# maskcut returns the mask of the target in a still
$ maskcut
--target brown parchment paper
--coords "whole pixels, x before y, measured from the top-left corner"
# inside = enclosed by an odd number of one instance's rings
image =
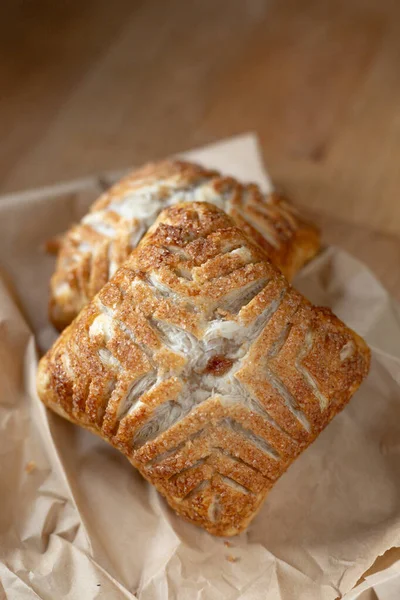
[[[56,336],[47,321],[47,285],[55,260],[43,252],[43,243],[79,218],[102,189],[116,177],[109,175],[0,198],[0,598],[91,600],[97,598],[155,600],[334,600],[352,589],[366,570],[389,548],[400,545],[400,309],[367,268],[339,249],[329,247],[298,276],[296,286],[314,302],[327,305],[366,339],[374,351],[370,376],[345,409],[278,482],[247,532],[226,543],[178,519],[151,486],[144,481],[123,456],[100,439],[46,411],[35,394],[36,344],[44,351]],[[271,185],[263,168],[255,136],[248,135],[192,152],[186,156],[267,187]],[[379,600],[400,598],[399,578],[396,597],[392,588],[400,570],[397,562],[362,582],[347,598],[354,600],[376,585]],[[386,581],[386,594],[377,587]]]

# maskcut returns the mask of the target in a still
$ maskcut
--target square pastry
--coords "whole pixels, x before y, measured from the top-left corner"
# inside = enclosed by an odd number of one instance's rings
[[[100,197],[80,223],[71,227],[61,240],[56,268],[50,284],[51,291],[49,311],[52,322],[60,330],[71,322],[86,303],[90,301],[123,263],[164,208],[183,202],[206,201],[226,211],[245,232],[265,250],[270,260],[290,279],[319,250],[320,240],[317,228],[303,219],[292,204],[275,193],[264,195],[256,185],[245,185],[230,177],[224,177],[215,171],[211,171],[192,163],[177,161],[163,161],[150,164],[128,175]]]
[[[294,460],[347,403],[369,370],[369,351],[364,341],[327,309],[314,307],[287,282],[259,245],[255,244],[226,213],[212,204],[195,202],[179,204],[164,210],[125,263],[64,332],[39,364],[38,393],[44,403],[60,415],[97,433],[121,451],[159,491],[178,514],[215,535],[234,535],[244,529],[255,515],[272,486]]]

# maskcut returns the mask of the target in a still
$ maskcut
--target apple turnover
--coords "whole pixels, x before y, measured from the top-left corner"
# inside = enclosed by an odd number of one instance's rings
[[[101,196],[80,223],[72,227],[61,240],[56,269],[50,283],[50,317],[54,325],[61,330],[72,321],[84,305],[92,299],[123,263],[164,208],[181,202],[206,201],[226,211],[251,238],[264,248],[272,262],[291,280],[301,266],[316,254],[320,245],[318,229],[301,218],[293,205],[275,193],[264,196],[256,185],[242,185],[237,181],[191,163],[174,161],[165,161],[160,163],[150,164],[126,177]]]
[[[123,453],[157,489],[180,516],[216,535],[231,536],[243,530],[255,515],[272,486],[296,458],[347,403],[369,370],[369,351],[365,342],[327,309],[315,307],[291,287],[279,270],[269,261],[264,250],[242,231],[228,215],[211,203],[181,203],[165,209],[124,264],[63,333],[39,364],[38,393],[43,402],[58,414],[100,435]]]

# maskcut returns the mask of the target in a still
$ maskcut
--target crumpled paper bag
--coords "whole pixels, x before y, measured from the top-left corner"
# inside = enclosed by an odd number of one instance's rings
[[[348,324],[367,339],[373,351],[371,374],[346,408],[276,484],[248,531],[228,541],[214,537],[178,518],[155,491],[118,452],[97,437],[61,419],[43,408],[35,393],[36,343],[43,352],[56,337],[47,320],[47,285],[55,260],[44,253],[42,244],[81,216],[98,193],[116,177],[112,175],[87,179],[0,199],[0,598],[90,600],[97,598],[153,600],[334,600],[349,591],[380,554],[400,544],[400,309],[367,268],[338,248],[327,248],[297,277],[296,286],[314,302],[330,306]],[[189,153],[190,158],[263,186],[270,187],[254,137],[249,135]],[[352,600],[369,587],[368,578],[348,597]]]

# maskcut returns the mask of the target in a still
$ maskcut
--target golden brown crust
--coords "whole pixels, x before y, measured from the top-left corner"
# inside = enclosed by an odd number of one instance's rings
[[[88,215],[77,225],[73,226],[61,240],[56,269],[51,281],[50,317],[55,326],[60,330],[71,322],[81,309],[103,286],[125,260],[163,208],[179,202],[192,201],[204,201],[211,202],[231,215],[239,226],[268,253],[270,260],[290,279],[319,249],[319,234],[316,228],[303,220],[292,205],[274,192],[266,196],[254,185],[243,185],[233,179],[191,163],[176,161],[164,161],[147,165],[123,179],[104,194],[94,203]]]
[[[208,203],[179,204],[164,211],[123,266],[62,335],[38,366],[38,393],[44,403],[63,416],[99,434],[124,454],[161,493],[181,516],[217,535],[233,535],[244,529],[256,513],[271,486],[348,401],[368,371],[370,353],[364,341],[326,309],[315,308],[294,289],[267,259],[263,250],[243,233],[226,214]]]

